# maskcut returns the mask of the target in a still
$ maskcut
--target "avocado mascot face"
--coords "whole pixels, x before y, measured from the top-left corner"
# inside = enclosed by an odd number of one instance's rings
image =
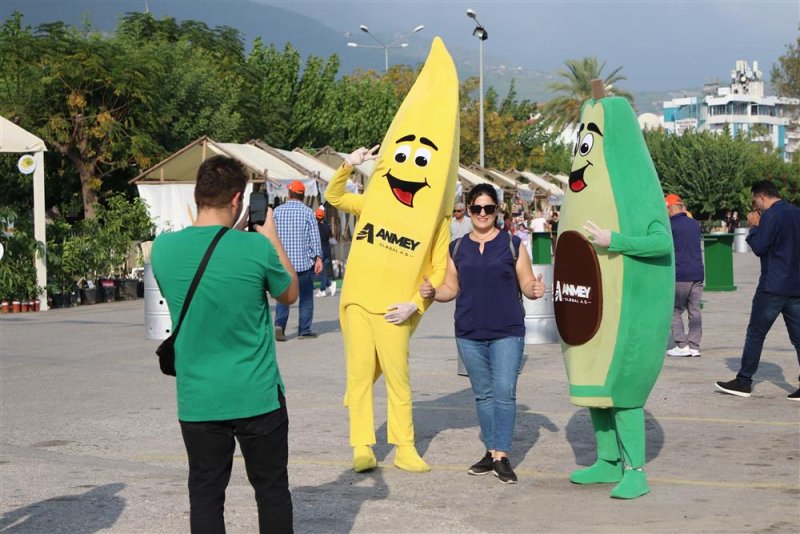
[[[608,170],[606,166],[604,150],[604,115],[602,106],[596,105],[587,108],[582,118],[584,121],[579,126],[573,154],[574,158],[572,170],[569,176],[569,189],[574,193],[579,193],[588,187],[590,183],[601,180],[607,184],[609,180]]]

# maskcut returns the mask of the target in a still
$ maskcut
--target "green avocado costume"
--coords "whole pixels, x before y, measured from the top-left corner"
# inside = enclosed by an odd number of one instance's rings
[[[644,471],[645,449],[644,405],[662,368],[671,319],[674,295],[674,266],[672,236],[659,181],[632,108],[626,99],[619,96],[589,100],[583,105],[574,160],[562,209],[554,266],[554,306],[570,388],[570,398],[574,405],[589,407],[597,441],[598,460],[592,467],[575,471],[570,478],[573,483],[586,484],[619,482],[610,495],[615,498],[633,499],[649,492]],[[611,230],[611,243],[607,248],[595,245],[585,237],[587,220],[602,228]]]

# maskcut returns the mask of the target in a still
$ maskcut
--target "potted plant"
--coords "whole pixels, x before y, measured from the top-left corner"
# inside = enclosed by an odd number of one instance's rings
[[[0,264],[0,297],[10,301],[11,312],[18,312],[22,310],[24,301],[26,309],[30,307],[30,302],[36,298],[39,288],[36,284],[35,256],[37,252],[44,254],[44,245],[33,238],[32,222],[24,219],[20,219],[14,211],[8,208],[0,208],[0,220],[4,221],[4,229],[0,234],[0,241],[3,245],[5,252]]]
[[[95,304],[97,297],[94,281],[97,277],[99,260],[95,244],[96,222],[91,220],[82,222],[79,226],[79,231],[67,239],[64,244],[62,262],[64,271],[69,274],[72,281],[78,288],[81,304]]]

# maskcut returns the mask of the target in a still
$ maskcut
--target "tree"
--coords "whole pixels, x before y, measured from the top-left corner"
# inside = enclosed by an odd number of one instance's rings
[[[795,44],[786,44],[786,54],[779,57],[777,64],[773,65],[771,72],[771,80],[774,87],[779,96],[800,98],[800,35],[799,33]]]
[[[615,86],[617,82],[628,79],[620,73],[622,67],[615,68],[609,75],[603,77],[602,72],[607,62],[600,63],[596,57],[591,56],[580,59],[572,59],[565,61],[566,70],[557,71],[558,76],[564,80],[549,85],[548,89],[560,95],[545,103],[542,111],[545,120],[553,129],[561,131],[564,127],[578,124],[582,103],[591,97],[591,79],[603,79],[608,94],[625,97],[633,103],[633,96],[628,92]]]

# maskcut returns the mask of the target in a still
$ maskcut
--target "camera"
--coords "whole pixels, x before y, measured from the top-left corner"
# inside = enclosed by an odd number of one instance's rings
[[[267,210],[270,206],[274,209],[280,205],[280,200],[276,195],[270,202],[269,194],[267,190],[266,180],[262,190],[252,192],[249,197],[248,220],[248,231],[255,231],[255,225],[262,225],[265,223]]]

